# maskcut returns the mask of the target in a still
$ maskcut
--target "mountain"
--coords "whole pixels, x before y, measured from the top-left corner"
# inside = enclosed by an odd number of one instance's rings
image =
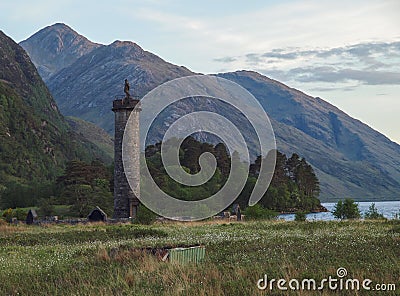
[[[134,43],[117,41],[107,46],[102,46],[83,56],[70,66],[58,72],[47,81],[48,86],[58,103],[60,108],[65,115],[75,116],[94,123],[100,126],[110,133],[114,131],[114,116],[110,109],[110,105],[117,95],[123,95],[123,82],[126,77],[131,85],[131,94],[142,96],[156,86],[171,79],[193,74],[184,67],[175,66],[144,50]]]
[[[77,46],[68,40],[87,40],[65,25],[56,24],[40,31],[21,43],[33,60],[39,62],[35,65],[40,69],[44,67],[53,69],[57,68],[58,72],[46,77],[46,83],[64,115],[77,117],[96,124],[112,134],[114,130],[114,116],[110,109],[110,105],[117,95],[123,95],[124,79],[128,79],[131,85],[131,94],[141,96],[158,85],[171,79],[194,74],[184,67],[180,67],[166,62],[157,56],[144,50],[133,42],[116,41],[108,46],[95,46],[89,40],[84,47],[92,49],[84,55],[84,49],[72,56]],[[42,57],[46,57],[48,52],[55,53],[59,50],[59,44],[64,44],[63,51],[70,54],[68,61],[73,62],[63,68],[59,69],[65,58],[65,54],[53,54],[52,58],[45,59],[45,64],[41,64]],[[56,41],[48,36],[57,36]],[[58,32],[68,32],[68,34],[62,34]]]
[[[68,160],[77,159],[90,161],[97,158],[110,161],[109,157],[94,144],[88,141],[84,137],[73,132],[59,111],[54,100],[26,52],[10,38],[0,31],[0,94],[0,190],[10,182],[29,183],[39,183],[52,180],[61,173]]]
[[[277,141],[278,149],[286,153],[296,151],[310,162],[316,170],[321,183],[322,194],[329,197],[349,196],[359,199],[398,199],[400,184],[400,145],[391,141],[386,137],[358,120],[354,119],[334,106],[319,98],[315,98],[254,72],[239,71],[232,73],[224,73],[219,76],[238,83],[254,95],[264,108],[271,119]]]
[[[347,197],[351,197],[358,200],[391,200],[400,198],[400,146],[361,122],[352,118],[337,108],[319,98],[315,98],[254,72],[240,71],[232,73],[222,73],[217,75],[238,83],[250,91],[262,105],[268,113],[276,135],[278,149],[287,154],[296,153],[306,158],[313,166],[321,183],[321,199],[326,201]],[[145,51],[133,42],[117,41],[109,45],[99,46],[83,56],[77,57],[75,62],[60,70],[47,80],[47,85],[57,101],[63,114],[74,116],[90,121],[112,133],[113,129],[113,114],[110,110],[112,101],[116,95],[123,94],[123,80],[128,77],[135,94],[141,96],[153,88],[169,80],[176,78],[195,74],[187,69],[167,62],[151,53]],[[178,116],[194,110],[205,109],[219,113],[235,121],[245,135],[251,135],[251,128],[246,125],[239,114],[232,112],[225,106],[198,99],[192,99],[189,104],[173,106],[161,119],[163,126],[160,130],[156,130],[152,137],[157,139],[173,120]],[[47,48],[50,44],[40,44],[39,48]]]
[[[27,40],[21,42],[20,44],[29,54],[32,61],[37,68],[42,78],[46,81],[53,75],[63,68],[67,67],[76,61],[80,57],[90,52],[101,45],[93,43],[64,24],[57,23],[57,24],[44,28],[32,36]]]

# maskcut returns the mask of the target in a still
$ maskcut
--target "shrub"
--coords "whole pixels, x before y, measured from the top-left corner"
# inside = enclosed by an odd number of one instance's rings
[[[137,216],[134,222],[134,223],[143,224],[149,225],[155,222],[157,215],[142,204],[138,207]]]
[[[365,212],[364,217],[366,219],[385,219],[384,215],[381,213],[379,213],[375,205],[375,203],[372,203],[369,208],[367,212]]]
[[[10,223],[12,220],[13,214],[13,210],[10,208],[4,211],[2,216],[3,216],[6,221]]]
[[[390,232],[396,234],[400,234],[400,224],[394,224],[391,229]]]
[[[295,221],[306,221],[306,213],[301,211],[300,212],[296,212],[295,215]]]
[[[400,220],[400,209],[399,212],[394,215],[394,219],[396,220]]]
[[[260,219],[269,220],[274,219],[277,217],[278,213],[274,211],[267,209],[263,208],[261,205],[257,204],[256,205],[247,207],[243,212],[243,213],[246,217],[246,219],[255,220],[262,220]]]
[[[339,200],[335,206],[333,213],[332,211],[333,216],[337,219],[359,219],[361,216],[359,208],[357,203],[355,203],[353,199],[347,198],[343,201]]]
[[[16,208],[13,212],[13,217],[17,218],[17,220],[22,221],[26,220],[26,219],[28,212],[29,211],[20,208]]]
[[[41,199],[39,202],[39,211],[38,211],[41,216],[50,216],[54,215],[55,209],[54,202],[55,204],[55,199],[54,197],[50,197],[50,198]]]

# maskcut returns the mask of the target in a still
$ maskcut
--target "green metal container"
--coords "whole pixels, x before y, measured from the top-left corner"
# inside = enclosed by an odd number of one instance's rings
[[[205,247],[203,246],[192,246],[194,247],[177,248],[169,249],[169,261],[172,263],[182,263],[180,264],[189,263],[198,263],[205,258]]]

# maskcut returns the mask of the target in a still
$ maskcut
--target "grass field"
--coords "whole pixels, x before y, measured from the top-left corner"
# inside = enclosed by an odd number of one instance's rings
[[[304,222],[265,221],[261,222],[226,223],[222,222],[177,223],[159,224],[148,226],[127,224],[123,225],[110,225],[100,224],[69,226],[61,225],[43,227],[0,224],[0,295],[400,295],[400,220],[385,221]],[[376,284],[395,284],[396,291],[385,292],[344,290],[335,292],[326,285],[322,291],[310,291],[306,289],[294,291],[280,291],[275,283],[272,291],[268,288],[262,291],[257,288],[257,281],[266,274],[268,278],[285,279],[287,288],[289,280],[315,279],[317,283],[330,276],[339,279],[336,273],[339,267],[345,268],[348,273],[343,279],[371,280],[370,288],[375,289]],[[201,264],[173,264],[160,261],[153,256],[134,249],[144,247],[159,247],[199,244],[206,245],[206,257]],[[116,254],[110,256],[111,250],[119,250]],[[394,287],[387,285],[386,289]]]

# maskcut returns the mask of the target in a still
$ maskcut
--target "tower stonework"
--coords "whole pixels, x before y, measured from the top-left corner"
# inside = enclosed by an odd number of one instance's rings
[[[140,101],[136,99],[126,98],[124,99],[117,99],[113,101],[113,106],[112,110],[115,114],[115,129],[114,152],[114,218],[136,218],[137,210],[139,204],[140,168],[140,161],[139,116],[140,108],[134,108]],[[133,172],[133,186],[137,187],[133,191],[128,182],[125,174],[122,156],[122,145],[125,128],[130,115],[134,117],[129,120],[132,120],[133,126],[130,126],[130,130],[133,134],[131,138],[133,143],[129,143],[129,147],[132,147],[132,151],[130,151],[130,157],[134,158],[135,167],[129,168],[129,172]],[[136,192],[138,196],[136,196],[134,192]]]

